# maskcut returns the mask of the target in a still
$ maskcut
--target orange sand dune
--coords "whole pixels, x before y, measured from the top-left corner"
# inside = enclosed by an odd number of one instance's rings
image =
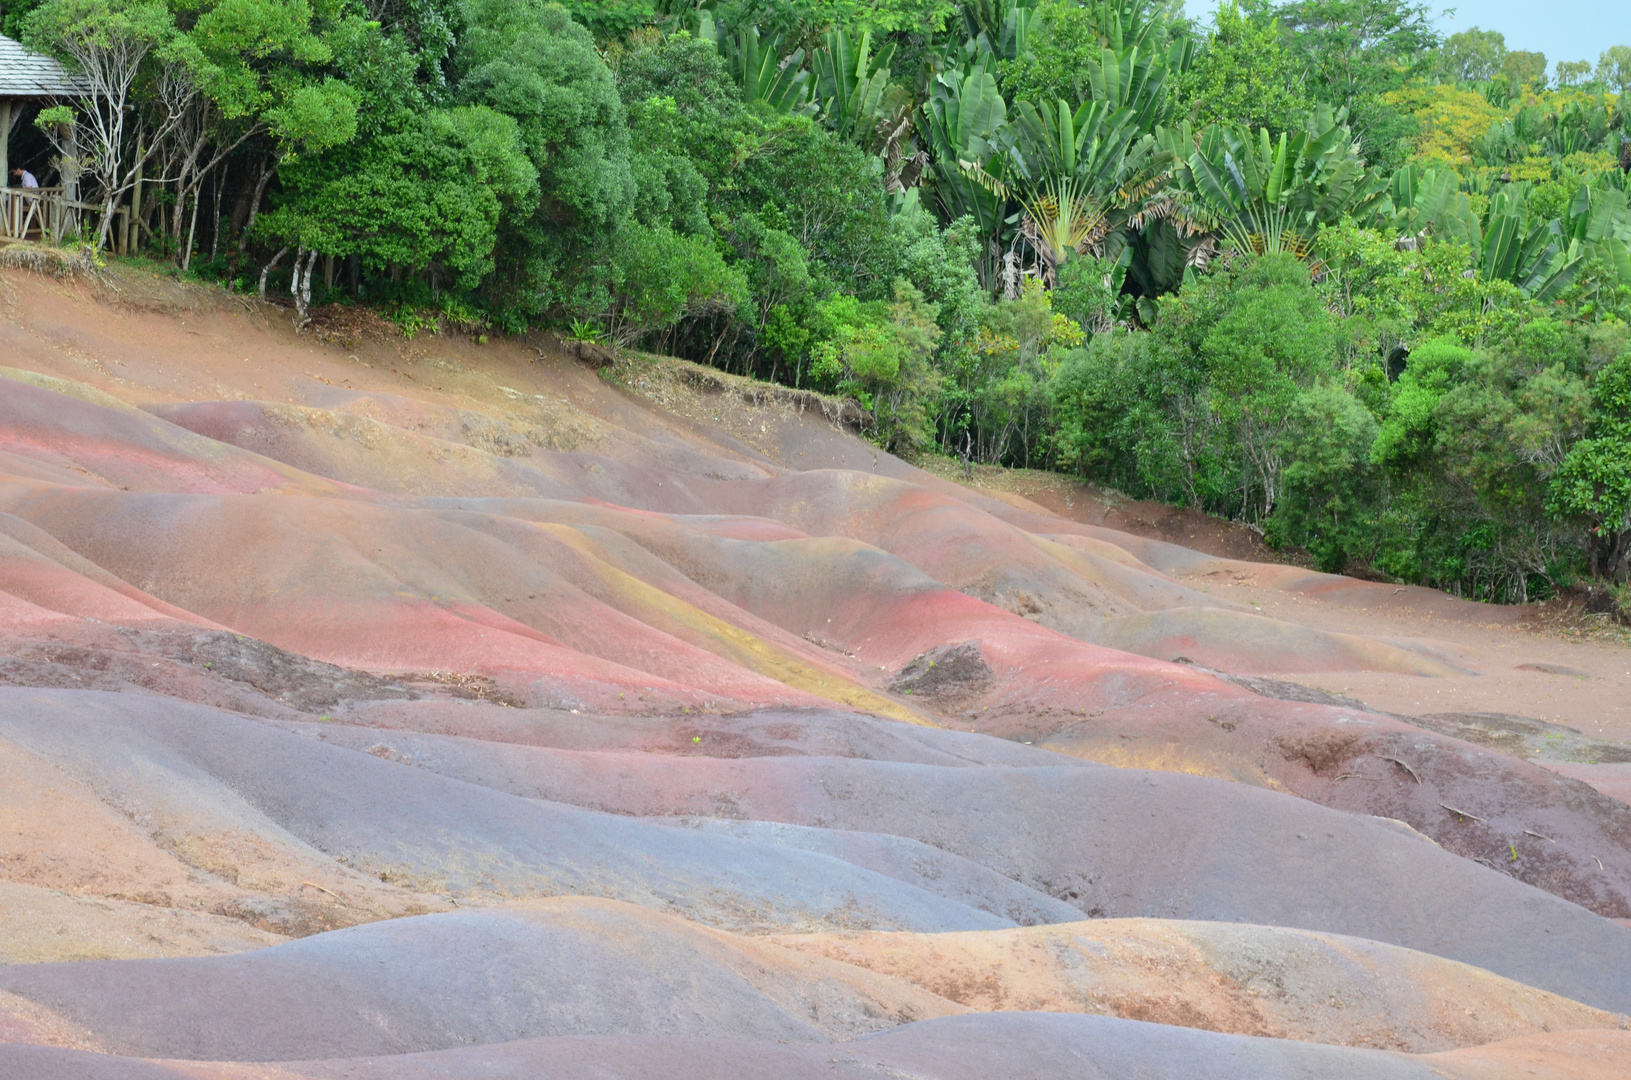
[[[1012,930],[939,934],[823,934],[772,938],[788,948],[843,961],[906,980],[975,1009],[1086,1012],[1236,1033],[1424,1053],[1561,1030],[1628,1028],[1631,1018],[1590,1008],[1472,967],[1417,952],[1341,936],[1222,923],[1130,919],[1110,919]]]

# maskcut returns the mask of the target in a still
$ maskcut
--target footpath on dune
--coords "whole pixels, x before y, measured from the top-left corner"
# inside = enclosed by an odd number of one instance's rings
[[[1494,645],[1386,630],[1369,583],[1225,559],[930,475],[856,439],[839,404],[666,360],[627,358],[597,373],[552,344],[291,333],[276,311],[134,277],[111,287],[7,274],[0,418],[0,904],[20,914],[0,928],[0,1074],[73,1075],[94,1059],[114,1075],[240,1074],[239,1062],[286,1062],[275,1075],[586,1075],[596,1060],[683,1076],[725,1038],[749,1066],[789,1075],[841,1063],[795,1046],[868,1046],[863,1058],[938,1076],[987,1075],[1053,1041],[1038,1076],[1197,1068],[1191,1075],[1490,1075],[1553,1059],[1590,1072],[1620,1049],[1630,993],[1631,855],[1620,729],[1575,730],[1548,716],[1379,708],[1343,692],[1358,681],[1422,697],[1492,676]],[[1535,663],[1607,683],[1608,647],[1541,642]],[[1522,628],[1489,629],[1488,610],[1431,593],[1420,603],[1442,622],[1529,641]]]

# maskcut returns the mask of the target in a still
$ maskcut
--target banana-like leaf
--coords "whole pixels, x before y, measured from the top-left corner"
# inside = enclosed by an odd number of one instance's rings
[[[997,87],[995,76],[989,71],[980,71],[969,75],[933,96],[922,112],[935,156],[942,161],[970,161],[983,164],[998,151],[1008,130],[1007,106]]]
[[[1135,45],[1119,53],[1109,49],[1101,50],[1099,61],[1089,61],[1086,67],[1094,99],[1109,102],[1114,109],[1127,108],[1132,109],[1135,127],[1142,133],[1151,132],[1167,119],[1168,107],[1166,90],[1167,66],[1159,57]]]
[[[995,78],[998,73],[999,59],[982,38],[949,43],[942,51],[929,53],[925,58],[931,93],[940,92],[954,92],[968,76],[989,73]]]
[[[1594,247],[1594,253],[1613,269],[1621,285],[1631,288],[1631,241],[1623,240],[1616,237],[1611,237],[1598,242]]]
[[[1426,231],[1436,237],[1466,244],[1476,249],[1482,249],[1482,225],[1473,211],[1469,195],[1460,189],[1461,179],[1453,170],[1424,169],[1411,163],[1400,169],[1391,179],[1384,215],[1390,214],[1389,222],[1396,231],[1414,234]]]
[[[744,100],[750,104],[760,102],[783,114],[813,111],[815,107],[810,75],[803,67],[804,52],[799,48],[784,57],[781,52],[783,40],[780,34],[762,42],[756,26],[747,26],[721,39],[720,47],[732,76],[743,91]]]
[[[1564,221],[1565,234],[1572,240],[1588,243],[1594,243],[1623,233],[1631,239],[1631,215],[1627,206],[1628,199],[1627,192],[1611,188],[1599,188],[1586,183],[1576,192]]]
[[[824,121],[841,138],[869,141],[875,126],[882,115],[885,95],[890,83],[889,63],[895,48],[889,44],[875,56],[871,51],[871,34],[863,33],[858,42],[852,40],[846,31],[836,30],[825,35],[825,46],[812,57],[817,92]]]
[[[1071,252],[1102,251],[1117,253],[1123,248],[1130,223],[1141,219],[1169,172],[1174,157],[1150,134],[1139,133],[1131,108],[1114,108],[1108,100],[1094,100],[1072,111],[1062,100],[1042,109],[1027,101],[1016,105],[1011,146],[985,170],[969,170],[969,175],[993,192],[1019,201],[1023,208],[1020,235],[1039,253],[1047,277]]]
[[[1487,278],[1511,281],[1515,279],[1523,248],[1526,219],[1514,211],[1509,202],[1503,200],[1498,208],[1494,203],[1485,223],[1480,272]]]
[[[882,160],[884,167],[884,187],[889,194],[899,194],[917,184],[930,156],[916,144],[917,128],[914,119],[914,104],[910,92],[898,85],[892,83],[885,91],[869,150]]]
[[[1549,300],[1567,287],[1587,259],[1588,252],[1580,242],[1567,240],[1561,220],[1530,223],[1527,204],[1527,185],[1519,184],[1500,189],[1493,198],[1484,226],[1484,238],[1479,270],[1485,278],[1509,281],[1536,299]]]
[[[1037,15],[1035,9],[1016,5],[1009,11],[1004,21],[1002,37],[997,50],[1002,59],[1009,60],[1017,59],[1029,51],[1030,41]]]
[[[1556,231],[1560,248],[1543,267],[1520,267],[1521,278],[1512,278],[1538,300],[1551,299],[1565,288],[1590,259],[1598,259],[1606,266],[1619,284],[1631,286],[1631,212],[1626,191],[1611,187],[1586,184],[1577,191],[1565,216],[1561,220],[1545,225],[1548,232]]]
[[[1091,179],[1096,183],[1117,177],[1129,147],[1140,137],[1130,108],[1114,108],[1109,101],[1093,100],[1072,111],[1066,103],[1058,100],[1052,107],[1040,108],[1029,102],[1021,102],[1015,107],[1015,140],[1009,155],[1017,180],[1040,186],[1059,176]]]
[[[1165,65],[1169,72],[1175,74],[1183,74],[1190,70],[1200,55],[1200,43],[1196,37],[1184,36],[1173,42],[1169,47],[1165,57]]]
[[[1396,209],[1404,210],[1415,206],[1419,194],[1426,184],[1426,172],[1413,163],[1404,166],[1395,173],[1389,181],[1390,199]]]
[[[991,70],[982,67],[958,80],[949,74],[936,84],[934,95],[920,111],[919,120],[935,162],[930,180],[934,195],[949,219],[972,215],[982,235],[992,239],[1001,231],[1006,215],[1006,199],[970,177],[965,166],[981,169],[1003,154],[1011,138],[1006,106]]]
[[[970,41],[983,41],[985,48],[1002,60],[1014,60],[1027,51],[1038,0],[964,0],[960,5],[964,24],[965,38]]]
[[[1143,0],[1098,0],[1085,5],[1092,14],[1094,23],[1107,41],[1110,48],[1119,53],[1131,48],[1144,48],[1159,24],[1159,16],[1152,13],[1150,4]]]
[[[1265,129],[1250,131],[1222,125],[1208,127],[1197,139],[1163,130],[1156,140],[1183,159],[1177,174],[1187,229],[1216,230],[1232,241],[1250,238],[1251,249],[1308,251],[1319,227],[1351,215],[1371,216],[1391,206],[1387,179],[1364,165],[1342,113],[1321,105],[1300,132],[1282,132],[1276,137]]]

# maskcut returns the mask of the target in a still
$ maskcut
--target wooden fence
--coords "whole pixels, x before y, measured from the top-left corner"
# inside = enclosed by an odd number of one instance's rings
[[[82,222],[93,228],[98,222],[102,206],[67,199],[63,187],[38,188],[0,187],[0,238],[19,240],[41,240],[60,244],[64,237],[76,231]],[[116,222],[110,238],[117,245],[121,245],[124,238],[123,219],[129,208],[120,207],[115,210]]]

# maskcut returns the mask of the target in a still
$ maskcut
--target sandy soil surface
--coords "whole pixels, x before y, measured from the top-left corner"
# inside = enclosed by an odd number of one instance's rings
[[[1447,614],[1415,605],[1361,605],[1293,595],[1259,584],[1251,568],[1243,581],[1230,569],[1184,575],[1192,584],[1205,582],[1222,595],[1249,604],[1269,615],[1315,628],[1424,642],[1455,658],[1468,672],[1430,680],[1404,679],[1360,671],[1316,679],[1288,672],[1277,676],[1357,698],[1377,708],[1408,715],[1457,712],[1510,713],[1565,725],[1596,738],[1631,743],[1631,647],[1609,630],[1575,641],[1544,622],[1539,611],[1531,622],[1480,621],[1481,610]]]
[[[1515,714],[1569,726],[1593,737],[1631,743],[1631,629],[1615,625],[1607,616],[1590,616],[1564,602],[1503,606],[1463,603],[1430,591],[1367,583],[1329,595],[1291,589],[1302,577],[1285,569],[1310,565],[1300,552],[1274,552],[1253,529],[1182,508],[1136,500],[1055,474],[977,467],[966,472],[958,462],[936,461],[928,464],[935,474],[999,496],[1017,496],[1060,517],[1185,547],[1217,558],[1172,570],[1173,576],[1203,592],[1294,623],[1328,631],[1413,642],[1451,657],[1466,670],[1427,680],[1358,670],[1328,677],[1293,671],[1268,671],[1263,674],[1359,699],[1377,708],[1406,715],[1462,712]]]
[[[772,1075],[860,1074],[880,1061],[921,1076],[1039,1075],[1480,1076],[1537,1064],[1562,1075],[1611,1075],[1631,1001],[1631,787],[1631,653],[1617,634],[1559,610],[1496,608],[1272,561],[1251,530],[1034,475],[913,467],[854,437],[839,403],[664,359],[629,356],[598,372],[552,339],[404,338],[369,312],[334,308],[298,335],[281,309],[117,267],[95,283],[0,274],[0,907],[0,1075],[79,1076],[96,1049],[106,1077],[416,1075],[715,1075],[724,1059]]]

